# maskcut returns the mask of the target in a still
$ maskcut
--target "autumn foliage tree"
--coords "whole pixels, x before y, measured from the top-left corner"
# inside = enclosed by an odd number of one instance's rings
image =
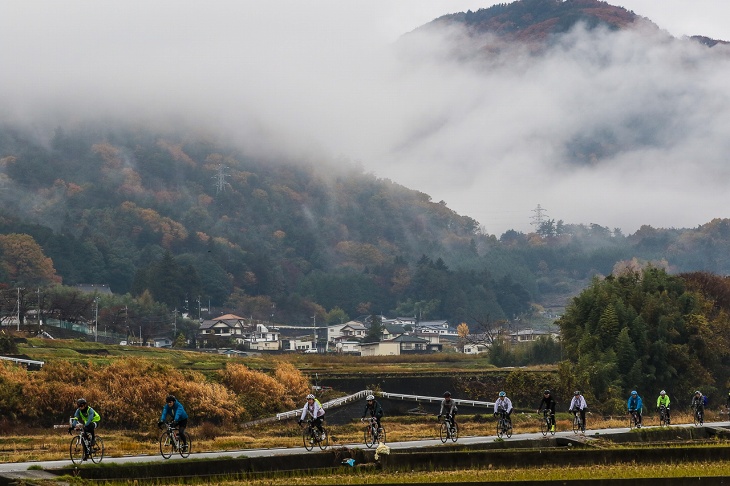
[[[24,234],[0,234],[0,266],[9,281],[19,286],[43,286],[61,282],[61,278],[56,273],[52,260],[45,255],[42,249],[30,235]]]

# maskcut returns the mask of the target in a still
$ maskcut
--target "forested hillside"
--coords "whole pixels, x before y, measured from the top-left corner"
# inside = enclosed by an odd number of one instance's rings
[[[644,228],[628,236],[598,225],[569,224],[547,219],[531,235],[510,231],[500,236],[482,234],[475,220],[455,213],[442,202],[432,202],[427,195],[362,172],[353,163],[322,161],[324,168],[296,161],[252,159],[230,145],[187,132],[159,132],[145,127],[61,126],[47,139],[7,127],[0,132],[0,162],[3,205],[0,214],[0,278],[8,290],[4,305],[7,313],[15,306],[17,286],[29,295],[33,288],[55,284],[104,283],[118,294],[141,295],[146,289],[156,301],[181,311],[199,298],[218,308],[264,319],[307,324],[313,315],[337,321],[372,311],[472,323],[508,319],[536,311],[532,303],[560,307],[596,274],[609,275],[615,268],[651,260],[673,272],[702,271],[729,273],[730,220],[716,220],[694,230]]]

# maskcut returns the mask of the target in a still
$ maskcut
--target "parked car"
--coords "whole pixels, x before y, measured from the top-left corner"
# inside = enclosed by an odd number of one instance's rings
[[[125,346],[128,345],[128,342],[125,340],[121,341],[120,341],[119,345]]]
[[[318,350],[315,348],[311,348],[304,351],[304,354],[314,354],[318,353]]]

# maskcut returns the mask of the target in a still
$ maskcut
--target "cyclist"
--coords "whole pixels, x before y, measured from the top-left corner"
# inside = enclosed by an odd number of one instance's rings
[[[582,431],[585,432],[586,423],[586,419],[585,415],[587,408],[587,404],[585,400],[580,391],[576,390],[570,404],[569,408],[569,412],[571,412],[575,415],[580,411],[582,426]]]
[[[551,394],[550,390],[544,390],[542,399],[537,410],[538,414],[544,405],[545,410],[549,410],[550,414],[549,413],[551,427],[550,431],[555,432],[555,412],[556,402]]]
[[[304,406],[298,423],[300,425],[308,416],[312,418],[312,423],[317,429],[319,431],[321,440],[326,439],[322,423],[324,417],[325,411],[319,402],[313,394],[309,394],[305,397],[307,402]]]
[[[638,395],[637,391],[633,390],[627,402],[628,413],[631,414],[633,411],[636,415],[636,424],[637,428],[641,428],[642,424],[642,413],[643,405],[641,397]]]
[[[665,390],[661,390],[659,397],[657,399],[657,412],[661,406],[664,406],[666,411],[666,423],[670,425],[670,399]]]
[[[69,430],[69,434],[74,428],[83,428],[84,432],[89,435],[91,440],[90,444],[92,447],[95,443],[95,430],[100,420],[100,415],[93,408],[89,407],[86,398],[80,398],[76,400],[77,407],[72,422],[72,426]],[[83,460],[87,460],[87,453],[84,449]]]
[[[457,413],[457,407],[455,401],[451,399],[451,394],[448,390],[443,394],[444,398],[441,403],[440,411],[438,415],[439,421],[445,412],[448,418],[452,428],[455,426],[455,417]]]
[[[366,403],[365,408],[363,412],[361,420],[363,420],[369,412],[370,416],[376,418],[378,430],[382,427],[380,421],[383,415],[383,411],[381,405],[375,399],[374,395],[370,394],[366,396]]]
[[[704,397],[698,389],[693,396],[691,403],[691,407],[699,416],[701,422],[703,422],[703,417],[705,405],[705,401]]]
[[[188,416],[182,404],[177,400],[175,396],[170,394],[166,398],[166,403],[163,407],[162,413],[158,425],[160,426],[165,422],[167,417],[170,416],[172,420],[172,426],[177,426],[178,430],[178,437],[180,441],[180,447],[184,451],[187,447],[186,437],[184,433],[187,425]]]
[[[494,402],[494,416],[496,416],[503,412],[505,413],[505,417],[508,423],[510,428],[512,427],[511,415],[513,408],[511,400],[506,396],[506,392],[500,390],[498,399]]]

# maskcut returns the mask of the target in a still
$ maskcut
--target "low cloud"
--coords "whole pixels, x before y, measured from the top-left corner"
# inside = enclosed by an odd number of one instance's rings
[[[180,120],[230,135],[252,154],[311,159],[344,156],[360,162],[366,170],[420,191],[479,221],[488,233],[500,234],[510,228],[528,232],[533,209],[540,204],[552,219],[573,223],[593,223],[634,233],[643,223],[658,227],[693,227],[717,217],[728,217],[728,154],[730,142],[730,47],[707,47],[649,28],[620,32],[575,30],[539,54],[522,46],[494,45],[496,39],[468,37],[454,30],[408,35],[392,43],[372,34],[339,2],[326,3],[333,11],[306,8],[306,2],[288,4],[289,10],[210,4],[200,11],[161,2],[135,4],[142,10],[94,11],[96,3],[77,2],[63,6],[50,4],[35,19],[42,29],[17,12],[0,23],[0,53],[4,66],[0,105],[3,120],[52,127],[61,120],[113,116],[128,119]]]

